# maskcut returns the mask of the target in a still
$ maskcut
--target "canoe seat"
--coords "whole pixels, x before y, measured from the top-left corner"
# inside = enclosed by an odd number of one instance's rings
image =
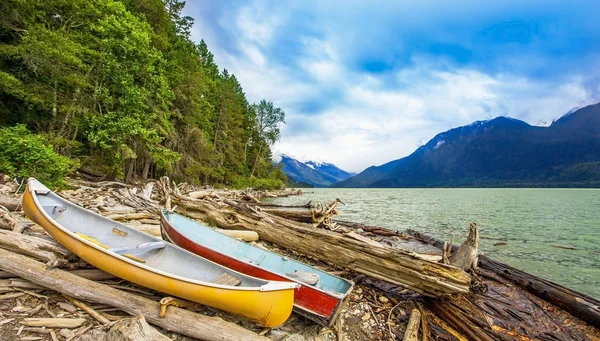
[[[121,247],[108,249],[111,251],[121,255],[126,254],[138,254],[157,249],[161,249],[165,247],[167,243],[160,241],[155,242],[150,242],[138,244],[135,248],[127,247]]]
[[[319,282],[320,278],[321,277],[317,274],[300,270],[296,270],[292,273],[286,273],[285,275],[297,281],[307,284],[311,285],[315,285]]]
[[[241,280],[238,278],[232,275],[227,273],[224,273],[219,276],[209,281],[211,283],[223,285],[234,286],[238,286],[241,284]]]

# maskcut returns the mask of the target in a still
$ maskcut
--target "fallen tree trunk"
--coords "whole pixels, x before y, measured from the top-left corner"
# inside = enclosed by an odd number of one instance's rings
[[[69,273],[76,275],[83,278],[95,281],[100,281],[112,279],[116,277],[113,275],[105,272],[99,269],[77,269],[75,270],[68,270]],[[19,277],[14,274],[4,271],[0,271],[0,279]]]
[[[78,259],[76,256],[56,242],[41,238],[3,230],[0,230],[0,247],[33,257],[41,260],[52,266],[67,266],[70,262]]]
[[[491,259],[481,254],[478,261],[480,267],[508,280],[535,295],[563,309],[573,315],[582,319],[600,329],[600,301],[581,293],[569,289],[549,281],[517,269],[497,261]],[[413,230],[408,230],[409,234],[414,236],[425,242],[440,248],[444,247],[442,242]],[[453,247],[453,251],[457,251],[458,247]]]
[[[142,315],[151,323],[167,330],[191,337],[206,340],[268,340],[248,330],[216,317],[210,317],[194,313],[180,308],[170,307],[165,318],[159,318],[160,303],[86,279],[55,268],[49,269],[42,264],[29,258],[0,248],[0,269],[17,275],[25,279],[61,293],[82,300],[95,302],[112,306],[135,316]]]
[[[12,197],[8,196],[0,195],[0,206],[4,206],[5,207],[10,211],[15,211],[19,209],[21,204],[21,202],[20,198]]]
[[[262,208],[262,212],[299,222],[308,223],[313,223],[313,218],[311,214],[311,211],[307,210],[280,209]]]
[[[222,228],[233,229],[243,228],[257,232],[262,240],[269,241],[291,250],[386,281],[403,286],[427,296],[437,297],[445,294],[464,293],[469,291],[470,276],[461,269],[420,259],[409,253],[385,247],[372,246],[364,242],[352,239],[331,231],[315,228],[255,210],[250,206],[240,204],[231,200],[225,200],[223,204],[204,200],[195,200],[175,195],[171,200],[178,206],[177,211],[195,219],[211,222]]]

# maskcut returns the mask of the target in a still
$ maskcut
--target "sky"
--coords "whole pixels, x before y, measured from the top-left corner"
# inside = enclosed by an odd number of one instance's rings
[[[244,1],[188,0],[183,14],[196,18],[191,38],[196,41],[205,40],[220,67],[235,73],[251,103],[264,98],[286,111],[286,123],[282,128],[282,137],[273,147],[275,158],[282,153],[299,159],[332,162],[344,170],[356,172],[406,156],[440,132],[476,121],[502,116],[514,117],[535,125],[547,125],[572,109],[600,102],[600,1],[507,0],[381,1],[323,0],[283,1]]]

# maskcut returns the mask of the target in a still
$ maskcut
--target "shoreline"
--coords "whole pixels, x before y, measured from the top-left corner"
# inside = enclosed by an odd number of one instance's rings
[[[422,311],[429,336],[453,338],[453,333],[464,328],[458,334],[468,335],[473,332],[473,324],[490,337],[507,334],[508,329],[501,330],[479,325],[480,321],[475,321],[458,311],[454,301],[427,299],[414,292],[317,259],[260,239],[257,243],[271,250],[308,263],[356,282],[356,286],[342,312],[339,326],[332,328],[323,328],[304,318],[294,314],[282,327],[266,330],[235,316],[207,307],[201,311],[212,316],[217,315],[228,321],[275,340],[288,338],[294,335],[302,336],[306,340],[333,340],[337,339],[352,340],[377,340],[401,337],[413,309]],[[479,314],[485,314],[495,321],[501,321],[507,326],[533,322],[519,321],[510,314],[521,315],[523,309],[531,309],[530,313],[544,321],[543,307],[554,307],[522,290],[512,290],[506,281],[492,277],[483,279],[493,289],[494,299],[485,298],[487,294],[476,293],[456,296],[460,300],[466,299],[460,309],[471,309]],[[130,225],[151,230],[156,221],[143,215],[149,208],[139,204],[137,195],[149,185],[107,187],[108,183],[96,188],[88,184],[80,184],[76,190],[62,191],[64,195],[78,204],[94,209],[105,215],[128,214]],[[212,202],[227,206],[230,200],[235,201],[239,207],[261,207],[261,198],[271,198],[274,194],[267,192],[263,195],[250,191],[219,190],[178,186],[179,191],[193,200]],[[373,242],[396,247],[404,244],[409,236],[383,228],[370,229],[366,227],[350,229]],[[524,306],[504,317],[488,305],[497,308],[499,295],[505,295],[513,303],[533,302],[530,307]],[[570,327],[574,333],[600,336],[600,331],[575,318]],[[18,320],[0,326],[0,335],[14,335]],[[553,308],[554,324],[568,321],[565,312],[557,308]],[[43,236],[45,232],[30,226],[24,230],[26,234]],[[159,195],[150,189],[150,203],[160,204]],[[289,224],[297,224],[318,230],[322,228],[288,219]],[[27,224],[25,219],[17,214],[17,221]],[[542,333],[540,326],[531,325],[532,329]],[[511,304],[500,308],[502,310],[513,310]],[[463,325],[459,324],[452,327],[454,321],[462,321]],[[473,300],[479,303],[472,306],[467,305]],[[18,305],[12,300],[11,310]],[[274,213],[261,212],[267,217]],[[138,286],[125,284],[133,289]],[[345,233],[335,230],[329,233]],[[189,340],[178,336],[177,340]],[[148,291],[145,287],[136,290]],[[41,289],[40,293],[48,294]],[[50,302],[56,302],[54,297]]]

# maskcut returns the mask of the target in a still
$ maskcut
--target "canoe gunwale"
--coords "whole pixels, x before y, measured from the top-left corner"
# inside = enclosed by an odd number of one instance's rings
[[[125,262],[135,267],[141,268],[151,272],[188,283],[227,290],[242,291],[260,291],[262,292],[294,289],[300,286],[296,283],[290,283],[266,280],[240,273],[204,258],[203,260],[217,265],[222,268],[248,278],[253,278],[261,282],[266,282],[262,286],[250,287],[230,286],[201,281],[177,275],[160,270],[135,261],[104,248],[78,236],[55,220],[42,208],[37,196],[38,192],[45,195],[53,194],[62,201],[67,204],[86,213],[117,224],[126,231],[134,231],[144,233],[126,225],[111,220],[68,201],[50,190],[34,178],[28,178],[27,189],[30,193],[36,209],[54,226],[72,238],[93,248],[98,251]],[[198,257],[198,256],[174,244],[166,247],[174,247],[180,250]],[[155,236],[151,238],[157,239]]]

